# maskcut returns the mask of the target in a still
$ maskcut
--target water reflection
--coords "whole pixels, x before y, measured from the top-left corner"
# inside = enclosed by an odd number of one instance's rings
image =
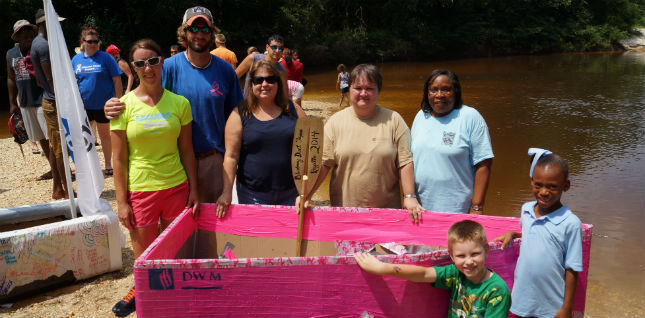
[[[532,147],[546,148],[562,155],[570,162],[572,187],[562,198],[584,222],[594,224],[594,239],[589,284],[587,315],[616,316],[617,312],[605,304],[615,301],[634,309],[624,316],[643,315],[643,295],[645,291],[643,229],[645,225],[645,166],[642,158],[645,153],[645,54],[571,54],[559,55],[491,58],[423,63],[393,63],[381,65],[385,85],[379,97],[379,104],[398,111],[410,125],[419,108],[424,80],[434,68],[449,68],[459,75],[462,85],[464,103],[479,110],[488,123],[495,154],[492,177],[486,202],[486,213],[504,216],[519,216],[520,204],[533,199],[529,187],[527,148]],[[307,85],[305,99],[338,103],[338,98],[334,88],[336,72],[325,72],[307,76],[311,84]]]

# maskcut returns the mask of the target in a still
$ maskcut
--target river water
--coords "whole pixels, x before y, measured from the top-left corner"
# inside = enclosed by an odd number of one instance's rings
[[[399,112],[410,126],[419,109],[424,81],[434,68],[449,68],[460,76],[464,103],[477,109],[484,117],[489,127],[495,156],[486,202],[486,214],[518,217],[522,203],[533,200],[529,184],[529,158],[527,154],[528,147],[539,147],[552,150],[570,161],[571,188],[562,198],[583,223],[594,224],[586,316],[643,317],[645,302],[644,234],[645,218],[645,54],[569,54],[565,55],[521,56],[419,63],[388,63],[380,66],[384,81],[378,104]],[[337,73],[331,71],[309,74],[304,99],[338,103],[339,99],[334,87]]]
[[[645,313],[645,253],[644,249],[645,203],[645,54],[569,54],[565,55],[523,56],[416,63],[389,63],[380,65],[385,84],[379,98],[379,105],[398,111],[410,126],[419,107],[425,78],[435,68],[449,68],[459,75],[465,104],[476,108],[484,117],[489,127],[495,155],[491,179],[486,200],[486,214],[518,217],[522,203],[533,200],[529,185],[527,148],[532,147],[548,148],[570,161],[572,189],[563,195],[563,200],[583,222],[594,225],[592,245],[586,316],[595,317],[643,317]],[[338,94],[335,90],[336,71],[308,72],[304,99],[338,103]],[[8,134],[4,127],[0,132],[0,137],[7,138]],[[7,115],[4,109],[0,117],[6,122]]]

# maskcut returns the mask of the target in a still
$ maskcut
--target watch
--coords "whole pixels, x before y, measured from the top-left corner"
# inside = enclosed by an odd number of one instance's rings
[[[478,212],[482,212],[484,210],[483,205],[471,205],[471,209]]]
[[[416,198],[418,197],[414,194],[406,194],[405,193],[404,198]]]

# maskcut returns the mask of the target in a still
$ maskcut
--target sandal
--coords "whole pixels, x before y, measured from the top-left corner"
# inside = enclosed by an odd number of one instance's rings
[[[49,180],[53,178],[51,170],[47,172],[36,178],[36,181],[40,181]]]
[[[32,148],[32,154],[41,154],[41,151],[37,148]]]
[[[112,176],[113,174],[113,168],[106,168],[104,171],[104,175],[107,176]]]

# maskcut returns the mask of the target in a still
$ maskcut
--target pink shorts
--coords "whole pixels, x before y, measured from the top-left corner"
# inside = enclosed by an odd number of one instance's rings
[[[178,216],[184,209],[188,200],[189,192],[188,181],[171,188],[157,191],[130,191],[128,195],[128,200],[133,212],[136,227],[145,227],[158,224],[160,218],[167,220],[171,220]]]

